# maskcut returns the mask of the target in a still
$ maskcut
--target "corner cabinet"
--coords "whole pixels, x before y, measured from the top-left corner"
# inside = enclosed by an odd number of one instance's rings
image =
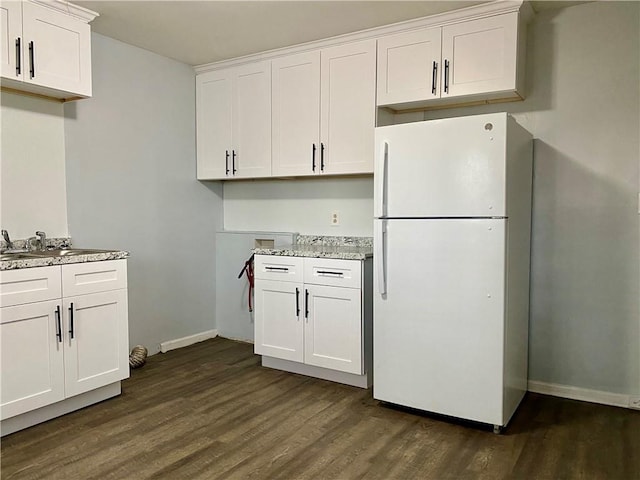
[[[370,343],[371,333],[371,322],[370,295],[364,295],[370,283],[370,261],[344,260],[279,256],[255,255],[255,353],[263,355],[263,365],[367,388],[371,383]]]
[[[272,64],[272,101],[273,105],[272,126],[272,172],[274,176],[302,176],[324,174],[352,174],[373,173],[373,133],[375,125],[375,40],[369,40],[273,59]]]
[[[526,36],[525,23],[518,12],[504,14],[475,19],[449,25],[407,32],[380,38],[378,42],[378,67],[377,105],[398,109],[478,101],[520,99],[524,97],[524,44]]]
[[[242,66],[209,72],[197,75],[196,80],[197,140],[197,178],[201,180],[267,177],[271,175],[271,67],[270,62],[258,62]]]
[[[89,23],[97,16],[95,12],[58,0],[48,2],[32,0],[24,1],[3,1],[0,7],[0,16],[3,34],[0,41],[1,57],[1,75],[3,88],[31,93],[66,100],[90,97],[92,93],[91,60],[91,33]]]
[[[0,414],[3,435],[105,399],[120,393],[120,381],[129,376],[128,353],[128,324],[126,259],[4,271],[0,272],[0,297],[2,301],[0,328],[2,371],[0,398]]]

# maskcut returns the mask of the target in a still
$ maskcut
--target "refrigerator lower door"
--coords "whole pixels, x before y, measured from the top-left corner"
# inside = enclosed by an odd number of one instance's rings
[[[380,400],[442,414],[497,425],[503,425],[503,367],[506,219],[438,219],[410,220],[374,220],[385,223],[381,229],[378,224],[376,231],[383,232],[384,246],[373,262],[384,262],[383,268],[374,268],[375,276],[386,275],[385,282],[375,281],[374,310],[374,397]],[[386,294],[380,294],[378,287],[385,284]]]

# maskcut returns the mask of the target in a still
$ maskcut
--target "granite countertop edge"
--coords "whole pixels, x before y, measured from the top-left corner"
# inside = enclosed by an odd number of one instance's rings
[[[60,265],[80,263],[98,262],[103,261],[125,259],[129,257],[129,251],[112,250],[112,251],[64,257],[47,257],[45,256],[36,258],[9,260],[0,261],[0,271],[13,270],[39,267]]]
[[[255,248],[252,253],[261,255],[284,256],[337,259],[350,260],[358,260],[362,261],[372,257],[373,253],[371,248],[367,247],[339,246],[291,245],[286,247],[276,248]]]

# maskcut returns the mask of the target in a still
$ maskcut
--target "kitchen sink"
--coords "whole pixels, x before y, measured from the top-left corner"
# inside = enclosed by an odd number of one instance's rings
[[[0,261],[21,260],[37,258],[39,258],[39,256],[24,252],[16,252],[14,253],[2,253],[0,259]]]
[[[28,256],[29,255],[40,257],[62,257],[82,255],[87,255],[113,252],[113,250],[89,249],[80,249],[72,248],[70,249],[62,249],[42,251],[35,251],[29,252]]]
[[[43,251],[13,252],[8,253],[6,252],[2,253],[0,260],[2,261],[19,260],[23,260],[47,257],[51,257],[56,258],[83,255],[87,255],[113,252],[113,250],[89,249],[80,249],[73,248],[69,249],[60,249]]]

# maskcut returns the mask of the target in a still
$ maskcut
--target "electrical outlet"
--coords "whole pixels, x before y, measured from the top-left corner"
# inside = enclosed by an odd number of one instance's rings
[[[629,408],[640,410],[640,395],[638,396],[630,396],[629,399]]]
[[[330,223],[331,226],[337,226],[340,224],[339,219],[339,212],[335,211],[334,210],[331,214],[331,218]]]

